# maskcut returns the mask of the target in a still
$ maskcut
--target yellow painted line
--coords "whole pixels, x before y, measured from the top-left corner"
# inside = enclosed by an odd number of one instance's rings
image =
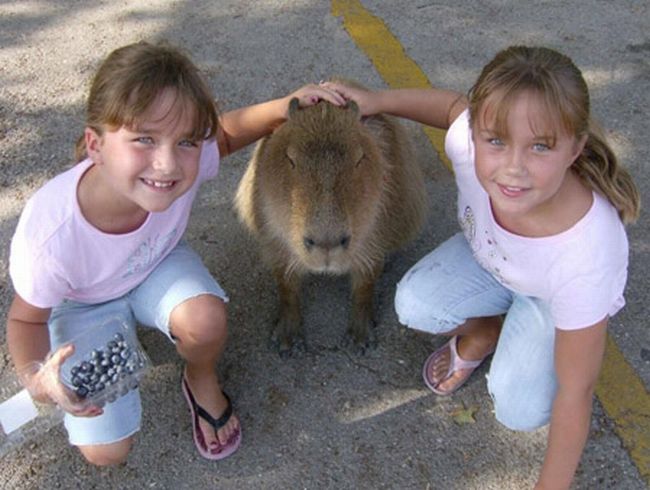
[[[608,335],[606,351],[601,374],[595,393],[614,424],[615,430],[646,483],[650,484],[650,394],[631,366],[629,365],[611,337]],[[343,18],[343,26],[357,45],[369,58],[390,88],[424,88],[432,86],[426,76],[414,61],[406,55],[400,43],[390,31],[383,21],[366,10],[358,0],[332,0],[332,12],[334,16]],[[448,168],[452,167],[444,152],[444,139],[445,131],[425,127],[424,130],[438,154]]]
[[[368,57],[372,62],[381,76],[390,88],[430,88],[431,84],[426,76],[414,61],[406,55],[400,43],[393,35],[383,21],[366,10],[358,0],[332,0],[332,12],[335,17],[343,17],[343,26],[357,45]],[[444,149],[444,138],[446,131],[426,126],[422,126],[433,147],[447,168],[451,170],[451,164],[445,154]]]
[[[612,338],[608,335],[604,360],[599,382],[596,388],[596,394],[607,414],[613,421],[617,433],[646,483],[650,486],[650,396],[642,381],[628,363]]]

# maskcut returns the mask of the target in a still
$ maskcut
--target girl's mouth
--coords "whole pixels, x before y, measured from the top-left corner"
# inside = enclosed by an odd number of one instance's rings
[[[169,181],[161,181],[144,178],[141,178],[141,181],[148,186],[157,189],[167,189],[173,186],[177,182],[173,180]]]
[[[516,198],[524,194],[527,189],[522,187],[510,186],[503,185],[497,184],[502,194],[508,197]]]

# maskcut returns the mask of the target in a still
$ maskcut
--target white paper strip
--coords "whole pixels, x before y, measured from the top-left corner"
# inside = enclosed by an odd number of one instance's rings
[[[0,404],[0,423],[5,434],[9,434],[38,416],[38,411],[27,390],[23,390]]]

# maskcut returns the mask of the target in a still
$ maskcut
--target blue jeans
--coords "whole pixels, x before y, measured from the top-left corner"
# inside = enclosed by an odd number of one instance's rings
[[[169,328],[169,320],[172,310],[184,301],[203,294],[212,294],[227,302],[225,293],[203,264],[200,258],[185,242],[180,242],[143,282],[124,296],[99,304],[85,304],[67,300],[52,310],[48,325],[52,351],[75,338],[90,326],[104,323],[107,319],[118,317],[131,328],[136,328],[136,323],[159,329],[173,341]],[[139,430],[141,417],[140,392],[136,389],[104,406],[102,415],[95,417],[77,417],[70,414],[65,415],[64,423],[68,433],[70,443],[74,445],[91,445],[112,443],[126,438]],[[96,346],[75,345],[75,352],[90,350]]]
[[[497,420],[507,427],[516,430],[533,430],[548,423],[557,387],[557,380],[554,365],[554,346],[555,328],[547,305],[538,299],[517,294],[506,288],[477,263],[464,236],[460,232],[445,242],[414,265],[404,276],[397,286],[395,306],[400,322],[408,327],[436,334],[447,333],[471,318],[506,314],[503,326],[488,374],[488,390],[493,400]]]

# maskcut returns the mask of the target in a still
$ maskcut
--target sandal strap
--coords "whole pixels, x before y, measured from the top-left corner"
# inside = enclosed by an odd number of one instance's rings
[[[465,360],[460,357],[457,350],[457,346],[458,336],[454,336],[449,342],[449,347],[451,351],[449,371],[448,376],[452,373],[458,370],[463,369],[472,369],[478,367],[483,361],[486,358],[484,357],[478,360]]]
[[[187,393],[194,409],[196,414],[210,424],[215,431],[226,425],[233,413],[232,403],[228,395],[223,390],[222,392],[227,402],[227,406],[222,415],[217,420],[201,406],[196,401],[185,377],[183,377],[183,383],[185,383]]]

